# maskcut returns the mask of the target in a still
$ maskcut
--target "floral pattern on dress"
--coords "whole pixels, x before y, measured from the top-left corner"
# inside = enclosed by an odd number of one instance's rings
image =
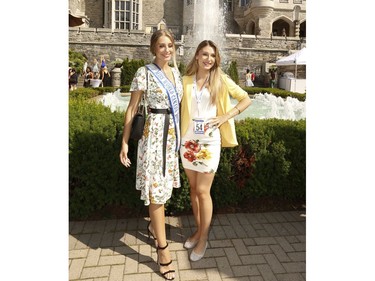
[[[172,194],[173,188],[178,188],[181,186],[180,181],[179,169],[178,152],[176,152],[176,140],[173,116],[169,114],[169,127],[168,132],[165,162],[166,160],[166,167],[165,178],[163,175],[163,136],[164,118],[168,115],[160,114],[148,113],[142,138],[138,142],[137,160],[136,181],[136,189],[141,191],[141,198],[146,206],[151,203],[158,204],[165,204],[170,198]],[[145,99],[147,105],[153,108],[163,109],[170,108],[168,96],[165,89],[158,84],[156,78],[147,70],[148,82],[146,79],[146,71],[145,67],[141,67],[137,71],[131,84],[130,91],[136,91],[140,90],[144,91]],[[175,79],[176,86],[175,87],[178,94],[179,100],[181,100],[183,91],[182,86],[182,81],[179,73],[176,69],[172,68]]]
[[[210,150],[209,149],[209,145],[207,144],[200,144],[199,140],[190,140],[185,142],[183,146],[186,150],[183,154],[183,157],[193,164],[194,166],[198,166],[200,165],[208,167],[208,165],[204,162],[211,159],[212,158],[212,154]],[[209,170],[204,173],[214,173],[213,169]]]

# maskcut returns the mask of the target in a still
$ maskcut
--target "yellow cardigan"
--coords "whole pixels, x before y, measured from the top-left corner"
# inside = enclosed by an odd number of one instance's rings
[[[246,91],[245,91],[233,81],[230,77],[225,74],[221,75],[223,83],[220,93],[218,94],[216,103],[217,107],[217,116],[223,115],[232,109],[233,107],[230,101],[230,95],[237,100],[240,101],[248,95]],[[193,82],[194,76],[183,76],[183,97],[181,103],[181,134],[182,138],[185,135],[192,117],[190,116],[191,106],[191,98]],[[238,145],[235,129],[234,118],[230,118],[227,122],[223,123],[220,127],[221,141],[221,147],[233,147]]]

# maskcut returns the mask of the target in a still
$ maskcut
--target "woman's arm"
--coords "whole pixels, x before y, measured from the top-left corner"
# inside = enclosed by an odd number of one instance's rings
[[[245,91],[238,85],[227,75],[223,75],[222,77],[224,82],[227,89],[227,94],[232,96],[234,98],[239,101],[236,105],[235,107],[234,107],[224,114],[211,119],[210,124],[214,126],[220,127],[221,125],[242,112],[251,104],[251,100],[249,97],[248,93]]]
[[[128,151],[128,143],[131,131],[131,126],[133,118],[137,111],[143,92],[144,91],[135,91],[131,93],[131,95],[130,100],[126,111],[124,121],[124,125],[122,141],[122,146],[120,154],[120,160],[123,165],[127,167],[129,167],[131,163],[129,158],[127,157]]]
[[[229,111],[226,114],[219,116],[216,117],[216,120],[213,119],[214,123],[213,125],[215,125],[218,127],[219,127],[224,123],[228,121],[229,119],[233,118],[238,115],[246,109],[251,104],[251,100],[249,96],[246,96],[240,101]]]

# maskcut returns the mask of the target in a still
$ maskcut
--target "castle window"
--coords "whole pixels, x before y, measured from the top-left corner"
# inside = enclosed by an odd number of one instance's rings
[[[240,4],[241,7],[247,6],[249,4],[250,0],[240,0],[239,4]]]
[[[115,0],[115,29],[135,30],[139,28],[139,0]]]

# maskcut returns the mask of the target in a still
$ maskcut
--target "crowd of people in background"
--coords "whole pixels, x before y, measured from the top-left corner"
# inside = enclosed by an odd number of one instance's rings
[[[105,56],[101,56],[100,62],[94,57],[92,66],[88,66],[88,61],[85,62],[83,67],[82,76],[84,80],[83,87],[108,87],[112,86],[112,78],[104,57]],[[78,74],[75,68],[69,67],[69,90],[73,90],[77,89],[78,81]],[[255,76],[255,72],[247,68],[245,75],[245,87],[254,87]],[[268,76],[266,80],[268,85],[273,89],[276,85],[276,70],[270,69]]]
[[[97,59],[94,59],[92,66],[89,66],[87,61],[84,63],[82,71],[82,76],[84,80],[83,87],[110,87],[112,84],[110,71],[108,69],[104,56],[101,56],[100,61],[100,66]],[[78,74],[75,68],[69,67],[69,90],[73,90],[77,89],[78,81]]]

